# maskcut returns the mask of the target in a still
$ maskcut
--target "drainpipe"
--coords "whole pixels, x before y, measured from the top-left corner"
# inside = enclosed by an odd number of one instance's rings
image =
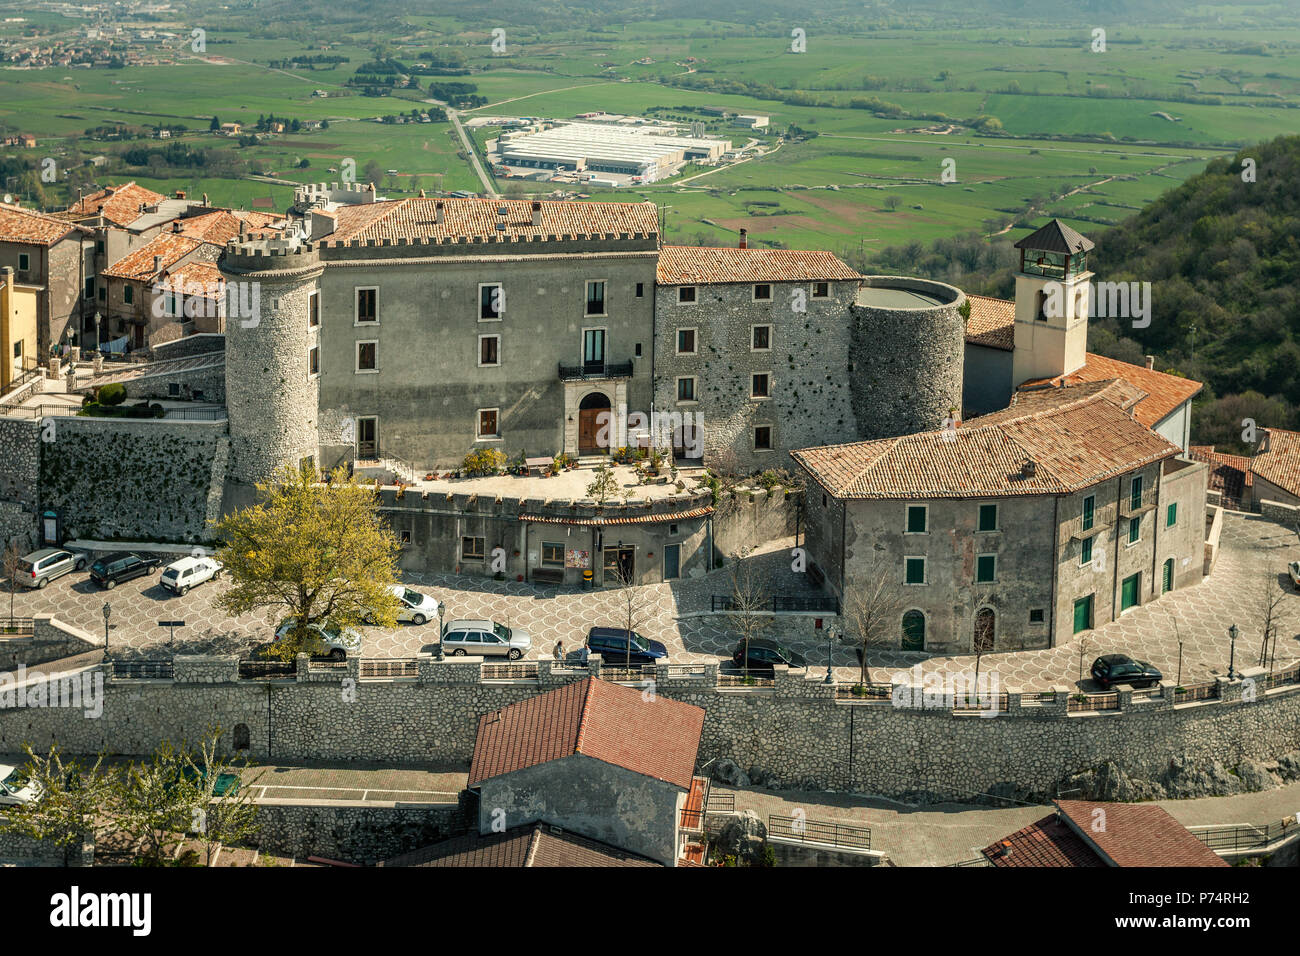
[[[1119,525],[1122,497],[1122,475],[1117,480],[1116,519],[1114,524],[1115,552],[1112,573],[1112,586],[1111,590],[1112,606],[1112,621],[1117,620],[1119,616],[1119,604],[1120,598],[1118,593],[1119,581],[1118,559],[1120,552],[1120,543],[1121,535],[1119,531]]]
[[[1055,647],[1057,643],[1055,639],[1055,614],[1057,595],[1057,581],[1058,575],[1054,574],[1051,583],[1048,611],[1048,623],[1049,647]],[[1061,496],[1057,496],[1055,502],[1054,525],[1054,552],[1059,563],[1060,547],[1060,521],[1059,516],[1060,512]]]

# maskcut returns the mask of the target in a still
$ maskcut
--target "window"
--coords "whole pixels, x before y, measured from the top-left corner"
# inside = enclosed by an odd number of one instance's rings
[[[319,346],[312,346],[309,350],[309,375],[318,375],[320,370],[319,367]]]
[[[913,534],[923,534],[927,532],[928,506],[924,505],[908,505],[906,516],[906,533]]]
[[[377,372],[377,341],[357,341],[356,350],[356,366],[355,371],[358,373]]]
[[[564,543],[546,542],[542,542],[542,565],[552,567],[564,567],[565,562],[564,547]]]
[[[1082,530],[1089,530],[1093,527],[1095,514],[1095,495],[1089,495],[1083,499],[1082,506]]]
[[[181,384],[173,382],[168,384],[168,393],[169,397],[179,397],[181,394]]]
[[[1176,525],[1177,521],[1177,502],[1168,504],[1166,515],[1166,527],[1172,527]]]
[[[1029,613],[1029,624],[1041,624],[1045,623],[1045,609],[1031,609]]]
[[[95,244],[95,249],[96,253],[102,254],[105,250],[105,242],[102,240],[97,240]]]
[[[377,323],[377,287],[362,287],[356,289],[356,297],[354,323],[358,324],[365,323]]]
[[[485,283],[479,285],[479,321],[489,321],[501,319],[504,308],[504,293],[503,286],[499,283]]]
[[[485,538],[481,536],[462,536],[461,554],[462,560],[483,560],[485,555]]]
[[[996,582],[996,554],[982,554],[977,556],[976,567],[976,582],[981,583]]]
[[[905,557],[905,583],[911,585],[921,585],[926,583],[926,558],[921,556]]]
[[[308,313],[309,327],[317,327],[319,324],[319,291],[314,291],[308,294]]]
[[[1046,291],[1037,291],[1035,299],[1035,319],[1039,321],[1046,321],[1047,317],[1046,311],[1047,295]]]
[[[93,298],[95,294],[96,282],[95,277],[90,277],[85,280],[84,294],[86,298]]]
[[[770,375],[767,373],[756,373],[752,377],[751,397],[755,399],[765,399],[770,397]]]
[[[753,299],[756,301],[770,301],[772,297],[772,292],[771,285],[767,283],[759,283],[754,285],[753,290]]]
[[[696,393],[695,389],[696,381],[695,377],[679,377],[677,380],[677,401],[682,402],[692,402],[696,401]]]
[[[634,353],[635,357],[642,357],[642,343],[638,342],[639,343],[635,343],[634,349]]]
[[[692,286],[683,286],[678,288],[678,304],[692,304],[696,302],[696,287]]]
[[[1128,543],[1132,544],[1136,543],[1140,540],[1141,516],[1135,516],[1129,520],[1129,526]]]
[[[812,285],[812,298],[825,298],[829,297],[829,282],[814,282]]]
[[[635,297],[639,298],[643,297],[644,292],[644,288],[643,283],[639,282],[635,284]]]
[[[771,325],[757,325],[752,327],[751,351],[766,351],[771,349]]]
[[[500,438],[499,425],[499,408],[477,410],[477,438],[481,440]]]
[[[101,286],[97,288],[97,296],[96,296],[99,301],[106,301],[106,286]]]
[[[134,286],[128,284],[123,287],[123,300],[125,304],[132,304],[134,299]]]
[[[1142,503],[1142,498],[1143,480],[1142,476],[1138,475],[1132,478],[1130,482],[1130,509],[1137,509],[1141,507]]]
[[[606,314],[605,303],[605,281],[587,281],[586,286],[586,309],[585,314],[589,316],[600,316]]]
[[[1168,558],[1162,567],[1162,585],[1161,589],[1162,593],[1166,593],[1172,590],[1174,581],[1174,558]]]
[[[403,545],[408,545],[413,543],[412,531],[408,529],[403,529],[398,532],[399,538],[399,543]]]
[[[18,257],[18,270],[25,272],[30,270],[30,254],[26,253],[20,253]]]
[[[478,363],[480,367],[500,366],[500,335],[479,335],[479,359]]]
[[[689,329],[679,329],[677,333],[677,354],[695,354],[697,349],[696,346],[696,331],[693,327]]]
[[[1087,537],[1081,543],[1081,550],[1080,565],[1085,566],[1091,563],[1092,559],[1094,537]]]
[[[997,504],[983,504],[979,506],[978,517],[978,530],[981,532],[993,532],[998,530],[998,508]]]
[[[754,450],[772,450],[772,431],[771,426],[764,425],[754,427]]]

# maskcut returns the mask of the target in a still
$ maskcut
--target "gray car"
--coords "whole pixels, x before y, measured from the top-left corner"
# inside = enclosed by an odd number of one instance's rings
[[[504,656],[511,660],[519,660],[531,647],[531,635],[520,629],[512,629],[500,624],[481,619],[477,620],[459,620],[447,622],[443,630],[442,645],[444,653],[460,656]]]
[[[34,588],[43,588],[52,580],[74,570],[84,570],[90,558],[85,552],[54,548],[46,548],[27,555],[19,560],[14,576],[17,583]]]

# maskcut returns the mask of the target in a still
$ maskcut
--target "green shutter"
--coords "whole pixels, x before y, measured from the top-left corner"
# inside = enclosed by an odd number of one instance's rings
[[[1092,612],[1093,596],[1089,594],[1086,598],[1075,599],[1073,617],[1074,621],[1073,632],[1077,633],[1092,627]]]
[[[977,582],[993,582],[996,578],[996,555],[982,555],[977,557]]]
[[[993,531],[997,530],[997,504],[986,504],[979,507],[978,530],[982,532]]]
[[[1121,611],[1125,610],[1138,604],[1139,594],[1139,582],[1140,574],[1135,574],[1123,580],[1122,584],[1121,603]]]
[[[1167,527],[1173,527],[1177,521],[1177,502],[1173,503],[1170,503],[1167,508]]]
[[[1129,543],[1137,543],[1140,539],[1141,517],[1136,516],[1129,519],[1129,535],[1128,537]]]
[[[1094,537],[1084,538],[1081,544],[1081,565],[1086,565],[1092,562],[1092,557],[1093,545]]]
[[[1082,525],[1083,530],[1089,530],[1093,527],[1095,507],[1095,496],[1088,496],[1083,500]]]
[[[907,517],[907,531],[910,533],[922,533],[926,532],[927,520],[926,506],[908,506]]]
[[[907,558],[905,561],[905,581],[909,584],[923,584],[925,576],[924,572],[925,566],[924,558]]]
[[[1143,481],[1141,476],[1136,476],[1131,480],[1130,489],[1130,502],[1131,508],[1136,509],[1141,507]]]

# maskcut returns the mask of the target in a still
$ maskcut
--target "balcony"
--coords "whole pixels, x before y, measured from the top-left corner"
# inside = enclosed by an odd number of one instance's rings
[[[1136,497],[1130,494],[1126,494],[1121,497],[1119,504],[1120,516],[1127,518],[1141,515],[1156,508],[1157,504],[1157,488],[1142,488],[1140,495]]]
[[[600,379],[629,378],[633,376],[633,361],[627,361],[620,363],[588,362],[574,365],[559,364],[559,377],[561,381],[574,381]]]

